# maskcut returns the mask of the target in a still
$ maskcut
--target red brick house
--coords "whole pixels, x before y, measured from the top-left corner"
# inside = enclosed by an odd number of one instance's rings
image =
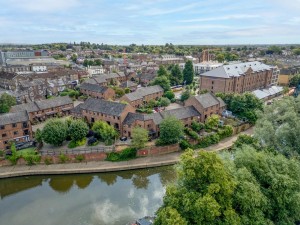
[[[81,93],[89,96],[95,98],[104,99],[106,100],[111,99],[115,99],[115,91],[111,88],[104,86],[100,86],[96,84],[84,83],[82,84],[81,84],[79,88]]]

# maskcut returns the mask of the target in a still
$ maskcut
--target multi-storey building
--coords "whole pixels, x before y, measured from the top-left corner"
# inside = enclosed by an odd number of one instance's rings
[[[24,104],[13,106],[10,111],[13,112],[27,111],[29,118],[30,122],[43,121],[47,119],[59,116],[69,115],[71,111],[74,107],[73,102],[68,96],[63,96],[65,97],[58,97],[46,100],[38,101],[36,101]]]
[[[134,92],[127,94],[126,94],[120,99],[127,102],[134,107],[137,108],[147,103],[151,100],[157,100],[163,96],[164,91],[162,87],[158,85],[154,85],[154,86],[143,87],[143,88],[138,89]]]
[[[203,61],[205,62],[197,63],[193,63],[193,67],[194,69],[195,75],[199,75],[199,74],[207,72],[215,69],[223,65],[223,63],[219,63],[214,61]],[[186,64],[183,63],[179,64],[179,67],[183,70],[185,65]]]
[[[96,98],[108,100],[109,99],[113,100],[115,97],[115,92],[112,88],[104,86],[100,86],[96,84],[84,83],[80,85],[80,92],[91,97]]]
[[[273,73],[273,69],[269,66],[260,62],[256,61],[254,62],[240,63],[236,64],[224,65],[213,70],[200,74],[200,80],[199,78],[200,86],[200,90],[207,90],[213,93],[221,92],[224,93],[242,93],[248,91],[252,91],[258,89],[270,87],[272,82]]]
[[[38,57],[42,57],[49,56],[49,54],[47,50],[41,50],[37,51],[29,50],[24,50],[20,51],[13,51],[1,52],[0,50],[0,63],[1,65],[5,65],[7,60],[12,59],[25,59]]]
[[[8,113],[0,115],[0,149],[9,149],[10,147],[10,141],[14,141],[17,144],[23,142],[27,142],[31,140],[32,138],[32,129],[31,124],[29,120],[29,117],[26,111],[19,111],[12,113]]]

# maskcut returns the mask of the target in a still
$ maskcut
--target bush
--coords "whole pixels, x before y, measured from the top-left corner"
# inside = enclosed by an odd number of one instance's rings
[[[78,154],[80,155],[76,155],[75,158],[78,162],[83,162],[81,161],[85,160],[85,156],[82,154]]]
[[[106,160],[114,162],[121,161],[125,161],[127,160],[136,158],[136,154],[137,150],[134,148],[127,148],[122,151],[118,153],[114,152],[112,152],[107,154],[107,158]]]
[[[71,140],[68,145],[69,148],[74,148],[80,146],[82,146],[86,144],[86,138],[83,138],[83,139],[79,141]]]
[[[211,134],[213,135],[209,135],[201,139],[197,145],[196,144],[195,148],[205,148],[211,145],[216,144],[220,141],[220,138],[218,134]]]
[[[200,140],[200,138],[198,134],[196,134],[198,133],[189,128],[185,128],[185,130],[184,130],[186,134],[190,136],[192,139],[196,140]]]
[[[14,143],[12,143],[11,148],[12,155],[7,157],[7,158],[11,163],[12,165],[16,165],[18,160],[21,156],[17,154],[16,148]]]
[[[162,139],[158,138],[155,142],[156,147],[157,146],[160,146],[169,145],[165,143]]]
[[[191,144],[187,141],[185,140],[181,140],[179,144],[180,148],[183,150],[190,148],[191,148]]]
[[[4,155],[4,150],[0,150],[0,157],[3,157]]]
[[[53,163],[53,161],[52,157],[45,157],[44,159],[44,163],[47,165],[49,165]]]
[[[40,162],[41,160],[41,156],[39,155],[27,155],[23,156],[24,159],[27,163],[27,165],[34,165]]]
[[[217,134],[219,135],[220,139],[222,139],[232,136],[233,132],[233,130],[232,126],[229,125],[225,125],[223,128],[219,128]]]
[[[199,132],[206,126],[202,123],[199,123],[195,121],[192,121],[191,127],[193,131],[194,130],[195,132]]]
[[[64,163],[68,161],[69,160],[68,156],[62,153],[59,155],[59,159],[61,163]]]

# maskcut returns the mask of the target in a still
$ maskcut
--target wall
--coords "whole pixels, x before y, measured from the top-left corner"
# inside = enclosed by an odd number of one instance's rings
[[[180,151],[180,148],[178,143],[176,144],[165,146],[153,146],[147,147],[143,149],[141,149],[137,151],[137,155],[138,157],[145,156],[158,155],[165,154],[169,153],[176,152]]]

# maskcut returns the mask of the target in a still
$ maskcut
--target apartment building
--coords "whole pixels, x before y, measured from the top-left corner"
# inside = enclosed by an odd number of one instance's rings
[[[200,86],[200,90],[207,90],[213,93],[219,93],[217,92],[226,93],[243,93],[247,91],[252,91],[257,89],[266,88],[270,87],[272,82],[273,74],[273,69],[269,66],[257,61],[252,62],[240,63],[235,64],[225,65],[219,67],[213,70],[200,74],[200,80],[199,78]]]
[[[16,111],[18,112],[8,113],[0,115],[0,149],[9,149],[10,147],[10,141],[14,141],[17,144],[23,142],[27,142],[31,140],[32,138],[32,129],[30,121],[29,122],[29,117],[26,111]]]

